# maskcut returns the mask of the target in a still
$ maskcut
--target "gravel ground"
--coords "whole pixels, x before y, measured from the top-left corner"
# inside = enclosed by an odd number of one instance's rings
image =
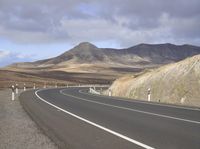
[[[19,102],[18,98],[14,101],[11,101],[11,92],[8,90],[1,90],[0,93],[0,149],[58,149],[58,147],[46,136],[42,133],[40,129],[38,129],[36,124],[32,121],[23,109]]]

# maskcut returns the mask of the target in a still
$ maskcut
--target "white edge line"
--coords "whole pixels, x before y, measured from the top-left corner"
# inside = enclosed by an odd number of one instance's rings
[[[192,108],[188,107],[184,107],[173,105],[162,104],[158,103],[142,101],[134,100],[134,99],[132,100],[128,98],[126,99],[125,97],[123,100],[121,99],[117,99],[120,97],[116,96],[116,98],[115,98],[108,96],[104,95],[100,95],[88,93],[82,92],[82,90],[80,90],[80,93],[90,95],[95,96],[99,97],[98,96],[104,97],[108,98],[107,97],[111,99],[122,101],[125,101],[133,103],[138,103],[152,105],[164,107],[176,108],[181,109],[195,111],[200,111],[200,109],[197,107]]]
[[[38,95],[38,92],[42,90],[39,90],[35,92],[35,95],[42,101],[57,109],[59,109],[59,110],[72,116],[89,124],[101,129],[114,135],[130,142],[142,147],[146,149],[156,149],[140,142],[130,138],[126,136],[116,132],[100,125],[90,121],[79,116],[63,109],[45,100]]]
[[[117,106],[109,104],[103,103],[97,101],[93,101],[89,100],[79,97],[78,97],[64,93],[63,94],[63,90],[67,90],[66,89],[62,89],[61,91],[60,89],[60,93],[67,96],[71,96],[71,97],[79,99],[85,101],[94,103],[103,105],[111,107],[113,107],[126,110],[132,111],[145,114],[156,116],[160,117],[164,117],[165,118],[177,120],[187,122],[198,124],[200,124],[200,123],[199,121],[195,121],[181,118],[177,118],[177,117],[170,116],[159,114],[154,113],[150,112],[147,112],[139,110],[129,108]]]

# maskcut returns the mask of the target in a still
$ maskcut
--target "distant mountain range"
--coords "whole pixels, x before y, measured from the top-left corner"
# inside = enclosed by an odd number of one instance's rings
[[[100,48],[99,48],[92,44],[87,42],[83,42],[76,46],[72,49],[56,57],[44,60],[37,61],[32,63],[17,63],[10,66],[18,68],[23,67],[35,67],[58,68],[63,67],[67,68],[69,64],[92,64],[105,65],[114,67],[115,66],[119,67],[126,66],[133,67],[137,66],[142,67],[150,66],[168,64],[166,63],[176,62],[195,55],[200,54],[200,47],[189,45],[180,45],[180,46],[167,43],[168,44],[140,44],[129,48],[123,49]]]
[[[168,44],[140,44],[129,48],[121,49],[99,48],[92,44],[87,42],[83,42],[73,48],[58,56],[53,58],[38,61],[34,62],[16,63],[1,69],[0,79],[7,80],[11,83],[3,82],[4,86],[16,81],[19,82],[36,82],[31,78],[41,78],[40,80],[52,80],[64,81],[68,81],[71,83],[104,83],[112,83],[116,79],[124,75],[124,74],[139,75],[151,69],[159,67],[166,64],[171,63],[177,62],[191,56],[195,55],[200,54],[200,47],[189,45],[175,45],[167,43]],[[26,76],[27,80],[22,76]],[[10,74],[5,76],[5,73]]]

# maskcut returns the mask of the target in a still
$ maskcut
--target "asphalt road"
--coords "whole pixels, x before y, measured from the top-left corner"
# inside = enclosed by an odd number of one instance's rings
[[[20,96],[20,100],[24,108],[29,114],[44,131],[48,135],[62,148],[69,149],[142,149],[146,148],[167,149],[200,149],[200,110],[196,109],[174,106],[137,101],[130,101],[118,98],[94,95],[89,94],[86,92],[86,88],[69,88],[65,89],[55,89],[35,90],[23,92]]]

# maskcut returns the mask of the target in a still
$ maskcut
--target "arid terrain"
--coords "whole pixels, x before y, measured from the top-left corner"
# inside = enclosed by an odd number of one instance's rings
[[[44,76],[39,76],[24,72],[13,71],[7,70],[0,70],[0,89],[12,87],[10,86],[13,85],[18,84],[20,88],[23,88],[25,82],[26,87],[31,88],[33,88],[34,84],[35,84],[36,87],[42,87],[46,84],[48,86],[55,86],[56,84],[59,85],[63,86],[69,84],[71,84],[71,82],[67,81],[57,80],[59,79],[54,79],[50,77],[48,78]]]
[[[200,149],[200,0],[67,0],[0,0],[0,149],[140,149]]]
[[[200,55],[197,55],[179,62],[163,66],[157,69],[152,70],[138,77],[129,75],[123,77],[115,81],[110,88],[112,91],[112,95],[144,100],[147,100],[147,96],[148,88],[152,89],[151,90],[151,101],[178,104],[193,106],[200,106],[200,94],[199,96],[200,90]]]
[[[25,82],[28,86],[32,87],[34,83],[38,86],[43,86],[46,82],[46,84],[51,86],[56,84],[60,85],[73,84],[111,84],[114,80],[127,74],[135,75],[137,76],[145,72],[169,63],[173,63],[182,60],[186,58],[200,53],[200,48],[195,46],[187,45],[181,45],[179,46],[171,44],[140,44],[129,48],[123,49],[119,49],[99,48],[92,44],[87,42],[83,42],[85,43],[81,43],[70,50],[56,57],[44,60],[34,62],[16,63],[0,69],[0,88],[3,88],[11,86],[11,84],[18,83],[21,87]]]

